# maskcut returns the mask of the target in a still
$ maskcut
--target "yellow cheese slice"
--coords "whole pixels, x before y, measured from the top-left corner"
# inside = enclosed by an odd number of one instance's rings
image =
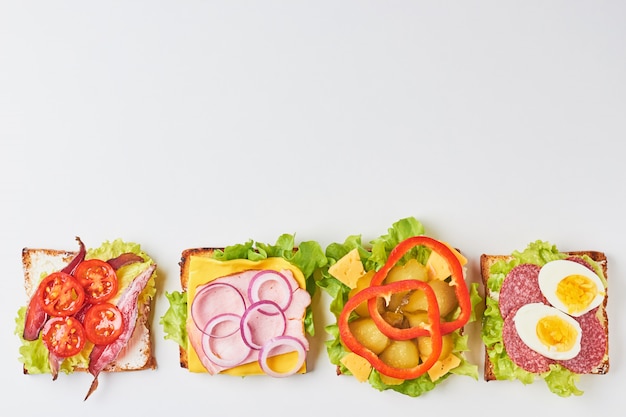
[[[273,370],[280,373],[286,373],[293,369],[298,360],[298,354],[295,352],[290,352],[283,354],[267,358],[267,365]],[[259,365],[258,362],[255,361],[222,371],[221,373],[236,376],[260,375],[264,374]],[[306,362],[299,370],[297,373],[306,373]]]
[[[432,280],[444,280],[451,276],[451,271],[449,266],[445,259],[438,253],[433,251],[430,255],[427,261],[426,266],[428,271],[429,279]],[[462,254],[445,242],[442,242],[449,248],[450,248],[460,262],[462,267],[467,264],[467,260]]]
[[[328,273],[352,289],[356,287],[358,279],[365,274],[364,265],[363,267],[357,247],[343,257],[339,259],[336,263],[329,267]]]
[[[382,382],[386,385],[392,386],[394,385],[398,385],[402,384],[405,380],[388,376],[381,373],[379,375],[381,382]]]
[[[429,374],[430,380],[434,382],[452,369],[453,369],[460,365],[461,359],[452,353],[444,359],[436,362],[427,372]]]
[[[248,270],[290,270],[301,288],[306,290],[306,282],[303,273],[296,267],[282,258],[269,258],[258,261],[254,261],[242,259],[238,260],[220,261],[211,258],[199,256],[190,256],[189,274],[187,288],[188,297],[187,310],[187,318],[191,317],[191,306],[197,288],[216,279]],[[292,369],[297,360],[297,354],[292,352],[270,358],[268,363],[273,370],[280,372]],[[264,374],[257,361],[223,371],[222,373],[239,376]],[[188,342],[188,371],[202,373],[207,371],[189,341]],[[306,360],[298,372],[299,373],[306,373]]]
[[[352,352],[347,353],[340,361],[353,375],[358,381],[363,382],[367,380],[371,372],[372,366],[367,360],[360,356]]]

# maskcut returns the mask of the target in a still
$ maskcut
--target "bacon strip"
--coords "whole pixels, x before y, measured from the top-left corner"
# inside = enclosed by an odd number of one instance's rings
[[[137,262],[142,262],[145,260],[140,256],[131,252],[127,252],[129,253],[124,253],[115,258],[113,258],[107,261],[116,271],[120,268],[126,265]]]
[[[61,272],[67,273],[71,275],[79,264],[85,259],[86,253],[86,249],[83,243],[79,237],[76,237],[76,239],[79,244],[79,252],[74,258]]]
[[[138,315],[138,307],[137,303],[139,295],[144,289],[153,273],[157,265],[151,265],[134,279],[119,299],[117,306],[120,310],[124,319],[125,326],[123,331],[117,340],[108,345],[95,345],[90,355],[89,372],[95,377],[85,398],[85,400],[94,392],[98,385],[98,377],[101,371],[110,363],[116,359],[131,337],[134,331],[136,322]]]
[[[46,322],[48,317],[42,308],[35,293],[32,297],[27,308],[23,336],[24,340],[33,341],[38,339],[41,330]]]
[[[63,359],[55,355],[51,352],[49,352],[48,359],[51,371],[52,376],[54,382],[57,378],[59,373],[61,363],[62,363]]]

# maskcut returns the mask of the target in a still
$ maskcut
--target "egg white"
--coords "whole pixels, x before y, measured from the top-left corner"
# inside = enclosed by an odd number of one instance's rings
[[[539,273],[538,279],[540,290],[549,302],[553,306],[564,312],[576,317],[580,316],[600,305],[604,299],[605,293],[603,284],[599,277],[592,271],[579,263],[567,260],[558,260],[549,262],[542,267]],[[558,297],[556,292],[559,282],[567,276],[576,274],[584,276],[590,279],[596,285],[597,291],[597,295],[585,309],[577,312],[570,312],[568,306],[563,303]]]
[[[555,308],[541,303],[532,303],[522,306],[516,313],[514,319],[514,325],[522,341],[530,348],[543,356],[556,360],[566,360],[574,358],[579,354],[581,347],[582,330],[578,322],[570,316]],[[576,331],[576,339],[572,348],[566,351],[558,351],[543,344],[538,338],[536,329],[538,321],[547,316],[554,316],[554,314],[573,326]]]

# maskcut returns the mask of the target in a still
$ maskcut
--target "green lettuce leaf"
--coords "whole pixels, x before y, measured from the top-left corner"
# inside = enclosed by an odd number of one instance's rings
[[[337,319],[348,299],[350,288],[329,274],[327,269],[352,250],[357,249],[366,271],[377,270],[384,265],[392,249],[405,239],[414,236],[423,235],[425,231],[423,226],[416,218],[408,217],[393,223],[387,234],[381,236],[371,241],[369,245],[364,244],[360,235],[351,235],[342,243],[332,243],[326,248],[327,266],[322,269],[322,278],[315,283],[331,297],[330,310]],[[461,360],[461,364],[433,383],[427,374],[411,380],[406,380],[400,385],[388,385],[383,382],[378,372],[374,368],[368,379],[369,384],[377,390],[393,390],[405,395],[416,397],[426,393],[445,380],[451,374],[463,375],[478,380],[479,375],[477,366],[466,361],[460,353],[468,350],[467,341],[467,336],[461,336],[458,330],[454,334],[454,346],[453,350]],[[330,362],[335,365],[342,374],[350,375],[350,372],[340,361],[348,352],[341,342],[337,324],[333,323],[324,328],[330,336],[325,345]],[[483,301],[478,292],[478,284],[470,284],[470,297],[472,304],[472,315],[469,321],[475,321],[477,317],[475,312]],[[415,258],[425,265],[431,251],[423,247],[418,247],[410,251],[400,262],[404,262],[408,259]]]
[[[169,306],[167,310],[161,318],[160,323],[163,327],[165,334],[164,338],[172,340],[185,349],[187,349],[187,333],[185,324],[187,316],[187,292],[182,292],[174,291],[170,293],[166,292],[165,295],[169,302]]]
[[[551,366],[551,370],[543,374],[537,375],[528,372],[515,365],[505,351],[502,336],[502,329],[504,321],[500,313],[498,303],[495,298],[487,297],[485,310],[483,315],[481,337],[487,349],[487,353],[493,366],[493,372],[497,379],[506,380],[518,380],[525,384],[531,383],[538,379],[543,379],[547,385],[550,391],[562,397],[568,397],[572,395],[580,396],[584,393],[575,386],[581,376],[557,364]],[[515,251],[511,254],[512,259],[508,261],[501,260],[492,265],[487,282],[488,290],[498,295],[505,277],[515,266],[528,263],[542,266],[553,260],[566,259],[568,255],[559,251],[556,246],[547,242],[538,240],[531,243],[521,252]],[[584,258],[595,269],[603,280],[605,279],[601,271],[601,266],[589,257]]]

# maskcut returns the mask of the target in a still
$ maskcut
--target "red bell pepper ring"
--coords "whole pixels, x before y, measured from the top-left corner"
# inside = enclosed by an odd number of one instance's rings
[[[384,266],[376,272],[371,281],[371,286],[382,285],[392,267],[412,248],[422,245],[441,255],[450,266],[452,283],[454,286],[460,309],[460,314],[455,320],[440,323],[441,334],[445,335],[463,327],[469,320],[471,313],[471,302],[463,274],[462,265],[450,248],[438,240],[425,236],[415,236],[406,239],[398,244],[391,252]],[[382,333],[397,340],[406,340],[421,336],[426,336],[428,333],[426,329],[419,327],[400,329],[394,327],[385,321],[378,310],[375,298],[371,298],[367,301],[370,315]]]
[[[429,370],[439,358],[442,350],[442,337],[440,327],[440,314],[435,294],[430,286],[424,282],[415,280],[405,280],[384,285],[370,286],[359,292],[347,301],[338,319],[338,324],[341,340],[348,349],[367,360],[375,369],[386,376],[405,380],[417,378]],[[432,350],[430,355],[421,363],[411,368],[397,368],[384,363],[375,353],[364,346],[354,337],[349,327],[349,321],[352,311],[363,302],[376,299],[381,296],[389,295],[398,292],[403,292],[417,289],[424,290],[428,300],[428,313],[429,323],[420,329],[432,338]],[[402,333],[400,329],[394,329],[398,332],[390,338],[397,340],[407,340],[406,333]]]

